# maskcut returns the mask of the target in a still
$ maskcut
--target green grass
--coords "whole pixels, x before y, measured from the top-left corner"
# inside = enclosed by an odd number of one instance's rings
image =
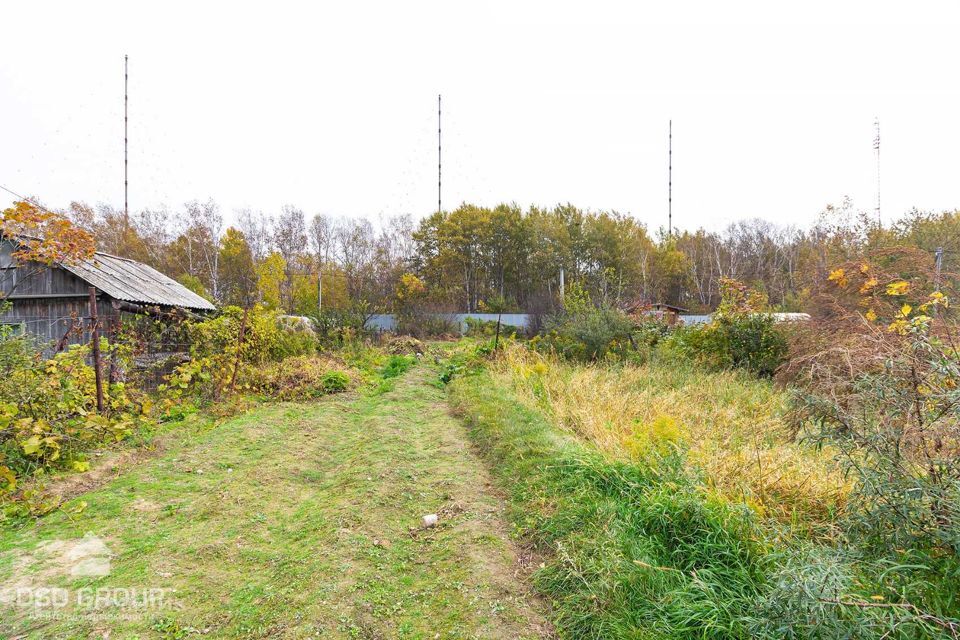
[[[507,638],[540,636],[544,626],[540,605],[517,575],[517,557],[500,514],[501,502],[486,491],[485,468],[469,449],[461,425],[447,413],[443,392],[425,383],[428,373],[423,367],[396,379],[395,389],[379,394],[348,394],[312,403],[289,403],[264,406],[204,431],[177,433],[163,454],[136,467],[47,517],[19,529],[0,531],[0,591],[20,583],[72,589],[141,587],[173,589],[182,608],[133,612],[108,607],[98,619],[69,606],[63,619],[47,620],[30,617],[28,608],[0,606],[0,637],[85,638],[111,633],[111,638],[273,638],[332,637],[355,638]],[[105,540],[113,554],[111,574],[98,578],[75,578],[41,558],[37,545],[56,540],[75,541],[89,531]],[[429,512],[441,515],[437,528],[419,529],[420,518]]]
[[[554,623],[560,637],[582,639],[781,639],[954,638],[960,623],[934,611],[932,616],[912,608],[910,593],[896,589],[897,575],[910,561],[905,556],[901,565],[879,564],[864,556],[854,545],[828,544],[787,534],[783,524],[760,516],[754,508],[716,493],[682,448],[655,448],[639,460],[615,457],[591,440],[557,422],[556,416],[523,399],[512,383],[482,366],[475,357],[472,365],[462,367],[448,388],[450,401],[468,425],[470,435],[492,467],[497,482],[509,493],[510,514],[517,536],[529,542],[544,561],[533,577],[536,588],[550,599]],[[935,583],[950,584],[945,575]]]
[[[380,374],[385,379],[395,378],[400,376],[410,369],[416,362],[416,358],[412,356],[398,355],[392,355],[381,370]]]
[[[522,405],[485,372],[457,379],[450,387],[451,401],[467,421],[473,437],[490,460],[500,481],[510,490],[512,513],[519,534],[536,543],[549,559],[535,577],[535,585],[552,600],[556,625],[565,638],[746,638],[765,579],[768,553],[751,511],[704,498],[684,472],[680,461],[665,460],[658,467],[633,465],[610,460],[555,428],[539,413]]]

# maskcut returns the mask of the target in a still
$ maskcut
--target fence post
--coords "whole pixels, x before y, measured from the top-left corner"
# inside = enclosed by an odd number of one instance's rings
[[[96,288],[92,286],[89,289],[89,310],[91,321],[91,340],[95,375],[97,407],[98,412],[102,414],[104,410],[104,403],[101,358],[98,325],[99,320],[98,316],[96,294]]]
[[[247,321],[248,311],[245,307],[240,327],[237,345],[237,350],[234,369],[232,375],[229,389],[230,389],[231,394],[234,390],[237,374],[240,365],[241,351],[242,345],[244,338]]]

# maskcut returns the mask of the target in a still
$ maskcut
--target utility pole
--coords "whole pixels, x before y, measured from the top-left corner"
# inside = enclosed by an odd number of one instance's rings
[[[102,376],[102,369],[100,345],[99,332],[99,322],[96,296],[98,292],[94,286],[90,286],[88,290],[89,298],[90,329],[91,343],[95,377],[96,400],[97,410],[101,415],[104,411],[104,396]]]
[[[942,263],[943,256],[944,250],[942,247],[937,247],[935,254],[935,291],[940,291],[940,283]]]
[[[438,212],[442,212],[442,191],[441,187],[442,183],[442,149],[441,126],[441,94],[438,94]]]
[[[672,119],[669,120],[668,137],[668,238],[672,236]]]
[[[128,187],[128,57],[126,54],[123,61],[125,61],[124,68],[124,222],[125,232],[129,227]]]
[[[876,177],[877,181],[876,198],[876,212],[878,227],[882,226],[881,213],[881,198],[880,159],[880,125],[879,120],[877,117],[874,124],[875,128],[875,135],[873,143],[876,159]]]

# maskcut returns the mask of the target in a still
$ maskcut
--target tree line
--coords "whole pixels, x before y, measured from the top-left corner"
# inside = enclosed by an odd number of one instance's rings
[[[866,213],[856,211],[849,201],[825,209],[808,229],[757,219],[735,222],[722,231],[651,231],[635,218],[613,211],[588,211],[569,204],[546,208],[501,204],[491,208],[465,204],[452,211],[435,212],[416,223],[409,214],[373,220],[307,214],[291,204],[271,213],[244,209],[235,212],[233,224],[227,225],[217,203],[192,201],[177,210],[145,209],[126,216],[112,206],[72,203],[63,213],[95,237],[99,250],[145,262],[216,303],[244,306],[258,303],[294,314],[315,315],[322,309],[369,313],[394,311],[414,303],[424,310],[447,312],[498,310],[543,313],[553,309],[562,283],[576,283],[598,303],[617,307],[639,302],[664,302],[701,312],[712,310],[720,301],[721,279],[737,279],[764,293],[773,309],[801,311],[810,292],[828,277],[831,266],[886,247],[911,246],[932,253],[942,246],[949,255],[960,248],[960,212],[909,212],[892,225],[880,226]]]

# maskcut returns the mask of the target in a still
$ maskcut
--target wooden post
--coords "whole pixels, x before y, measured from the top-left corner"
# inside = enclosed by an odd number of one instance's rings
[[[96,288],[92,286],[89,289],[89,309],[91,321],[91,341],[94,365],[97,402],[97,411],[102,414],[104,410],[104,403],[101,358],[98,327],[98,316],[96,294]]]
[[[498,347],[499,338],[501,326],[501,322],[502,312],[498,312],[498,317],[496,329],[495,342],[494,347],[494,351],[496,351]]]
[[[240,365],[241,351],[245,333],[246,324],[247,324],[248,311],[245,307],[240,327],[237,345],[237,350],[234,369],[232,375],[230,385],[230,392],[232,393],[234,389],[238,370]]]

